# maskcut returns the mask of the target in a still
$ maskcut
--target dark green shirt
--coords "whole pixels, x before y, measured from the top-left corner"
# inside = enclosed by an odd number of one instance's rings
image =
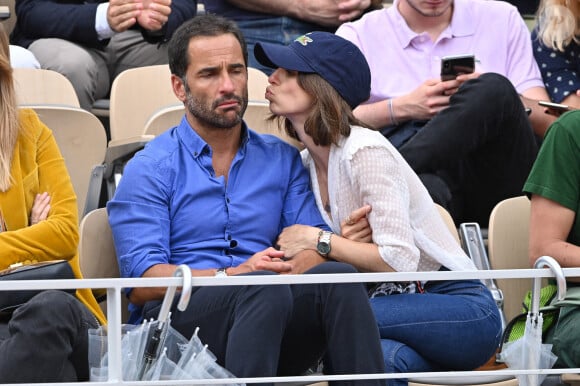
[[[580,110],[565,113],[550,126],[532,169],[523,189],[527,194],[536,194],[556,202],[565,207],[575,212],[576,216],[567,241],[575,245],[580,245],[580,219],[578,215],[580,208]]]

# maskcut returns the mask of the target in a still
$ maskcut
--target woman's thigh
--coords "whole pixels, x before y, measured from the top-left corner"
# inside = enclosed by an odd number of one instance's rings
[[[466,281],[455,281],[433,282],[427,284],[425,293],[391,295],[371,299],[371,305],[375,314],[382,339],[388,339],[408,345],[429,360],[449,368],[465,368],[476,367],[490,357],[497,347],[501,336],[501,321],[496,305],[485,286],[475,279]]]

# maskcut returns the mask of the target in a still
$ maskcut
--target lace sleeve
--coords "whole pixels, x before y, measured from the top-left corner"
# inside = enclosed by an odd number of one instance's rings
[[[408,167],[401,158],[396,156],[387,147],[371,146],[359,148],[350,160],[354,187],[359,190],[359,194],[363,202],[372,205],[372,210],[369,216],[369,220],[373,233],[373,241],[378,245],[380,254],[384,261],[398,271],[416,271],[420,260],[420,253],[414,242],[413,231],[410,218],[410,192],[405,174]]]

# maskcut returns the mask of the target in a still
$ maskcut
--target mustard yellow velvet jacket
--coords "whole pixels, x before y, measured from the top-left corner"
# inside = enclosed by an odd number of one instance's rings
[[[6,226],[7,232],[0,232],[0,269],[4,269],[15,263],[24,263],[49,260],[66,259],[72,267],[76,277],[81,278],[78,253],[79,232],[76,196],[63,158],[51,131],[41,121],[32,109],[22,109],[19,116],[21,125],[11,164],[12,185],[8,191],[0,193],[0,207]],[[50,211],[47,219],[29,227],[29,218],[36,193],[46,192],[51,196]],[[93,313],[101,323],[105,324],[105,317],[90,289],[78,289],[75,294]]]

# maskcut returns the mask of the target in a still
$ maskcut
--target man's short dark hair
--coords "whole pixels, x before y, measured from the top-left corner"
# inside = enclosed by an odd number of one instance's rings
[[[245,66],[247,66],[248,58],[247,47],[242,33],[235,22],[218,15],[212,14],[199,15],[183,23],[174,33],[170,41],[168,46],[169,64],[171,73],[183,79],[184,78],[189,64],[188,49],[189,43],[192,38],[198,37],[202,37],[218,36],[226,34],[233,34],[239,42],[243,53]]]

